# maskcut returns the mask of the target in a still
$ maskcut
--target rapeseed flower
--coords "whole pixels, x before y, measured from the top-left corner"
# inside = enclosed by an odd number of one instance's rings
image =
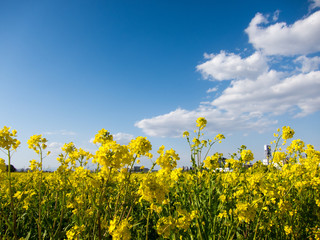
[[[128,219],[124,219],[120,221],[120,217],[117,216],[112,220],[110,222],[109,232],[112,237],[113,240],[130,240],[131,238],[131,234],[130,230],[132,227],[133,226],[129,223]]]
[[[93,142],[95,144],[99,143],[102,144],[103,144],[109,141],[113,141],[113,137],[108,130],[107,130],[103,128],[104,129],[99,130],[97,134],[96,134],[94,139]]]
[[[149,140],[145,137],[142,137],[140,136],[135,139],[131,140],[128,147],[129,148],[131,153],[137,155],[137,157],[143,156],[147,156],[151,158],[152,158],[152,154],[148,154],[150,153],[148,152],[152,150],[152,146]]]
[[[12,150],[16,150],[19,146],[21,142],[16,138],[17,131],[15,130],[10,131],[11,128],[9,126],[9,128],[5,126],[0,130],[0,147],[9,151]]]
[[[288,126],[284,126],[283,128],[282,126],[282,138],[285,140],[292,138],[294,134],[295,133],[293,129]]]
[[[200,130],[204,129],[207,123],[207,120],[203,117],[199,117],[196,121],[197,125],[195,126],[199,127]]]
[[[242,150],[241,153],[241,157],[242,161],[247,163],[253,160],[254,159],[253,152],[252,154],[251,150]]]

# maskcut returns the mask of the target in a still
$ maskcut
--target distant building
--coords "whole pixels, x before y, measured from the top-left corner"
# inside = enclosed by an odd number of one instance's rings
[[[149,168],[145,168],[141,169],[141,166],[134,166],[133,168],[133,172],[137,172],[135,173],[140,172],[145,172],[145,173],[149,171]]]
[[[269,145],[264,145],[265,157],[267,158],[263,159],[263,165],[269,165],[269,161],[270,161],[272,153],[271,155],[271,146]]]

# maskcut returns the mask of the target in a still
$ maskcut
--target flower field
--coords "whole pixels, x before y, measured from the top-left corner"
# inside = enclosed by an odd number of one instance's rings
[[[185,172],[176,167],[180,156],[172,149],[159,148],[156,157],[151,154],[152,144],[144,137],[138,137],[126,145],[119,145],[107,130],[102,129],[95,136],[94,143],[100,148],[92,154],[70,143],[64,145],[58,158],[60,165],[54,173],[46,173],[42,171],[42,165],[47,155],[47,140],[40,135],[33,135],[28,142],[29,148],[37,153],[38,159],[30,161],[30,171],[26,173],[12,173],[5,165],[14,164],[13,152],[18,151],[20,143],[17,137],[17,131],[6,127],[0,130],[0,148],[5,159],[0,158],[0,239],[154,239],[320,239],[320,153],[311,145],[307,145],[300,139],[293,140],[294,130],[289,127],[278,129],[274,136],[273,145],[274,151],[267,167],[257,160],[249,169],[247,165],[255,159],[252,152],[243,146],[225,160],[221,153],[211,153],[215,144],[225,140],[221,133],[212,139],[205,140],[202,133],[207,122],[204,118],[199,118],[196,123],[197,129],[192,137],[189,132],[182,133],[190,147],[190,157],[193,169]],[[140,162],[140,158],[156,159],[148,173],[133,173],[133,166]],[[95,164],[95,172],[87,169],[88,160]],[[156,165],[160,167],[160,171],[152,172]],[[223,172],[224,167],[231,170]]]

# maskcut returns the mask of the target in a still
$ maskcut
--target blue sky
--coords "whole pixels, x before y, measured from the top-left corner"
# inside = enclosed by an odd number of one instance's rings
[[[182,158],[178,166],[190,165],[187,142],[181,137],[183,130],[193,130],[196,118],[202,116],[208,119],[207,137],[213,137],[218,133],[224,133],[227,139],[212,151],[222,152],[227,156],[243,144],[253,151],[257,160],[264,158],[263,145],[273,140],[273,133],[278,127],[289,125],[295,129],[297,138],[302,139],[319,149],[320,129],[318,122],[320,118],[320,1],[285,0],[280,1],[81,1],[0,1],[0,76],[2,104],[1,109],[0,126],[9,126],[17,130],[22,145],[14,155],[13,163],[18,168],[27,167],[30,160],[37,156],[27,148],[26,142],[32,134],[41,134],[48,139],[52,155],[45,160],[45,168],[57,168],[56,157],[62,144],[72,141],[79,147],[92,151],[97,149],[89,140],[102,128],[108,129],[120,143],[127,144],[129,138],[146,135],[153,145],[153,153],[163,144],[168,148],[175,148]],[[147,167],[151,162],[144,162]]]

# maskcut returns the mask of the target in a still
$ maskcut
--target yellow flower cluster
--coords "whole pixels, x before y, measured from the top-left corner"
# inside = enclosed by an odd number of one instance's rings
[[[188,137],[190,135],[188,131],[186,131],[183,133],[183,137]]]
[[[210,156],[209,156],[203,161],[204,163],[204,167],[211,170],[212,169],[214,170],[220,167],[219,159],[220,161],[223,155],[222,153],[215,153],[214,155]]]
[[[243,162],[247,163],[253,160],[254,159],[253,152],[252,154],[251,150],[242,150],[241,153],[241,157]]]
[[[160,204],[166,199],[166,196],[169,192],[169,186],[167,182],[163,181],[164,180],[158,176],[160,175],[156,174],[150,174],[142,180],[141,184],[140,184],[138,192],[141,197],[141,201],[142,199],[147,201],[150,203],[156,202]]]
[[[178,209],[176,213],[177,213],[177,217],[167,216],[169,217],[163,217],[159,219],[156,226],[157,232],[165,238],[170,238],[170,235],[181,230],[187,231],[189,228],[191,223],[197,216],[197,211],[193,211],[190,213],[183,209]]]
[[[6,171],[6,169],[5,160],[1,158],[0,159],[0,175],[1,177],[1,173]]]
[[[83,225],[80,226],[76,225],[74,226],[69,230],[66,232],[67,239],[70,239],[71,240],[79,238],[79,237],[82,231],[83,232],[85,228],[85,226]]]
[[[112,220],[110,222],[109,232],[114,240],[127,240],[131,239],[131,235],[130,228],[133,226],[129,223],[128,219],[124,219],[120,221],[120,217],[117,216]]]
[[[108,141],[103,144],[96,153],[95,158],[97,162],[105,168],[112,168],[119,169],[124,166],[126,165],[130,165],[131,163],[134,159],[132,155],[129,151],[127,147],[119,144],[114,141]]]
[[[247,223],[248,223],[251,221],[253,221],[256,213],[256,209],[248,203],[247,203],[240,202],[236,204],[235,214],[236,214],[240,222],[243,221]]]
[[[273,155],[273,162],[278,164],[282,164],[283,162],[286,158],[286,154],[283,152],[274,152]]]
[[[223,134],[218,134],[218,136],[217,134],[215,138],[214,136],[214,140],[218,140],[220,144],[221,142],[221,140],[226,138],[225,137]]]
[[[314,146],[297,139],[285,146],[279,147],[280,141],[292,138],[294,131],[289,127],[285,127],[275,135],[275,146],[270,165],[266,166],[257,160],[250,168],[246,163],[254,161],[253,153],[243,145],[226,160],[221,153],[210,153],[211,147],[225,138],[220,133],[212,140],[203,138],[202,130],[208,122],[204,119],[198,119],[194,141],[190,141],[188,132],[183,133],[190,146],[193,169],[186,171],[176,166],[180,156],[172,149],[166,151],[163,145],[158,150],[159,157],[153,162],[150,170],[146,173],[133,173],[134,164],[138,162],[138,157],[151,157],[152,144],[145,137],[138,137],[126,145],[118,144],[109,132],[104,129],[100,130],[94,139],[99,148],[94,154],[77,147],[72,142],[64,145],[58,159],[60,165],[56,172],[29,171],[25,173],[6,173],[5,159],[0,158],[0,236],[4,239],[18,239],[26,236],[30,239],[137,239],[217,239],[224,235],[228,238],[263,239],[317,239],[320,235],[319,225],[320,211],[320,153]],[[33,135],[28,142],[29,147],[37,152],[41,161],[30,160],[31,170],[41,170],[42,158],[42,150],[46,149],[47,141],[40,135]],[[20,144],[16,138],[16,131],[11,132],[5,127],[1,132],[1,149],[9,152],[7,156],[9,164],[12,156],[11,152]],[[88,166],[95,168],[89,171]],[[88,164],[91,158],[93,163]],[[161,170],[152,171],[157,168]]]
[[[12,150],[16,150],[19,146],[21,142],[16,138],[17,131],[15,130],[10,131],[11,128],[4,126],[0,131],[0,148],[2,148],[8,151]]]
[[[164,151],[165,146],[161,146],[158,151],[158,153],[161,155],[157,158],[156,162],[162,169],[166,171],[170,171],[174,169],[177,165],[177,160],[180,160],[179,155],[172,149]]]
[[[282,126],[282,138],[285,140],[292,138],[294,134],[295,133],[293,129],[288,126],[284,126],[283,128]]]
[[[129,146],[130,152],[137,155],[137,157],[144,156],[148,156],[146,157],[152,158],[152,154],[148,152],[152,150],[152,146],[149,140],[145,137],[138,136],[137,138],[130,141]]]
[[[103,144],[108,141],[113,141],[113,137],[110,133],[110,132],[106,130],[104,128],[100,130],[99,130],[97,134],[96,134],[94,139],[93,142],[95,144],[99,143],[102,144]]]
[[[196,120],[197,125],[196,126],[200,128],[200,130],[204,129],[207,123],[207,120],[205,118],[201,117]]]
[[[42,138],[42,135],[34,135],[30,137],[30,138],[27,142],[29,148],[34,150],[37,153],[39,153],[41,148],[43,150],[47,148],[46,142],[47,144],[47,140],[46,138]]]

